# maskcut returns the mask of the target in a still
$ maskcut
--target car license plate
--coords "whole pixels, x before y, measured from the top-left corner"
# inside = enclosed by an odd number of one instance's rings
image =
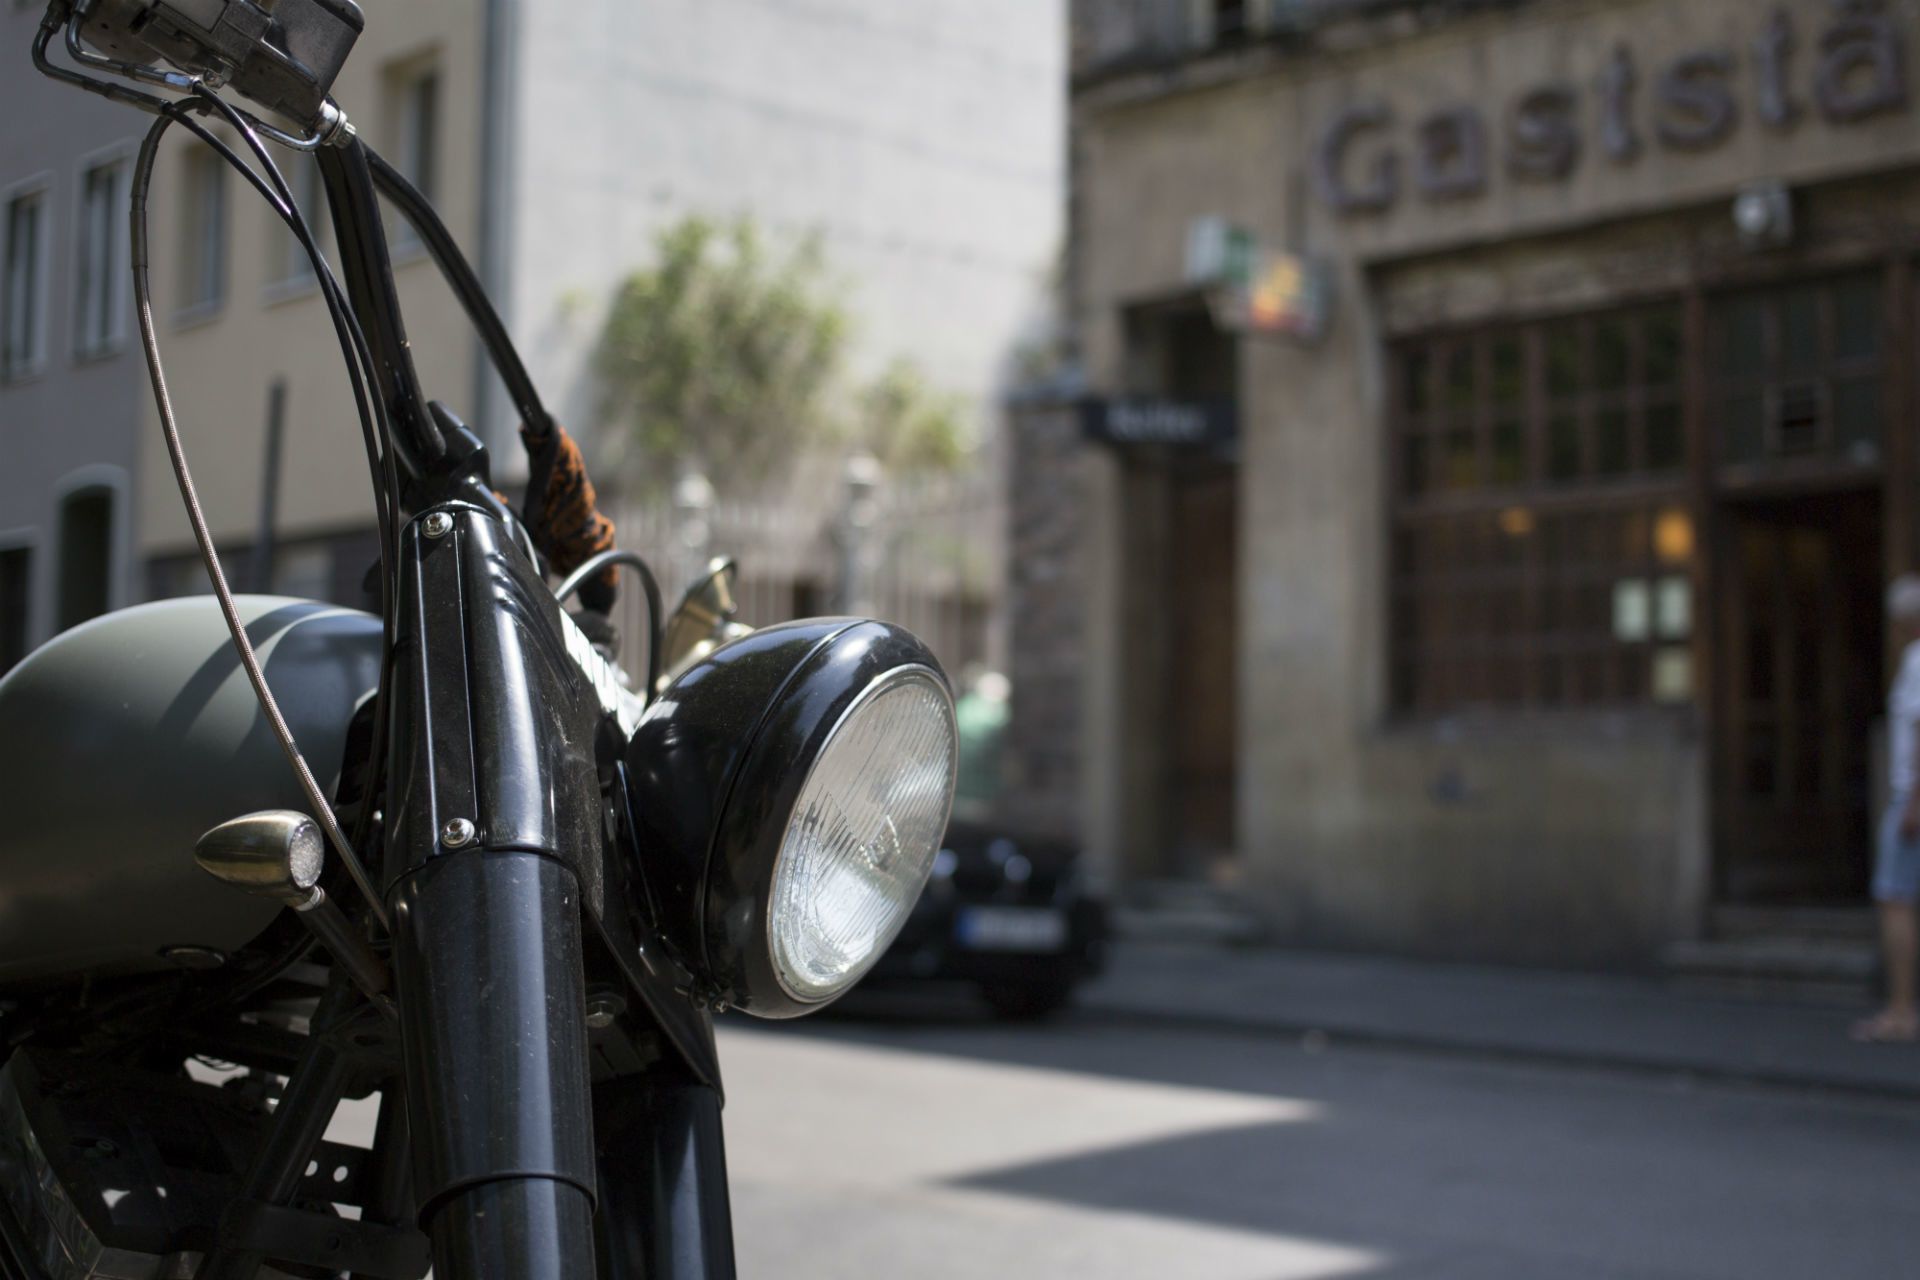
[[[962,910],[957,918],[956,933],[961,945],[975,950],[1044,953],[1058,952],[1065,949],[1069,935],[1065,913],[1049,908],[975,907]]]

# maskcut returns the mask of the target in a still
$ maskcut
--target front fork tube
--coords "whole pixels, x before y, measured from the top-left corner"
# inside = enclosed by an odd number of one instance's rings
[[[735,1268],[719,1094],[705,1083],[655,1072],[603,1083],[596,1090],[596,1123],[601,1135],[599,1164],[601,1280],[734,1280]]]
[[[395,929],[394,967],[402,1012],[402,1042],[422,1227],[430,1237],[435,1274],[453,1280],[573,1280],[593,1274],[594,1150],[587,1056],[579,890],[573,872],[552,858],[527,852],[478,850],[435,858],[401,880],[390,893]]]
[[[568,652],[574,633],[545,584],[498,521],[470,505],[453,502],[417,516],[403,535],[391,729],[395,748],[386,804],[390,912],[416,1203],[439,1280],[585,1280],[596,1275],[595,1200],[605,1196],[604,1276],[714,1280],[733,1271],[714,1072],[678,1071],[667,1062],[602,1086],[606,1161],[595,1169],[595,1097],[590,1083],[582,931],[587,916],[605,923],[601,804],[595,749],[605,712]],[[643,1000],[685,999],[668,989]]]

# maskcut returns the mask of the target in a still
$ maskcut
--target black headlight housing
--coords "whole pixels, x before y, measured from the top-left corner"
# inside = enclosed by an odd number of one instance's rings
[[[651,927],[682,966],[709,984],[709,995],[757,1016],[780,1018],[810,1013],[844,992],[884,950],[923,888],[950,807],[957,756],[950,687],[935,658],[919,640],[898,626],[869,620],[815,619],[768,627],[722,646],[681,674],[659,697],[627,743],[625,758],[630,811]],[[945,752],[942,761],[876,760],[873,769],[945,769],[930,848],[901,851],[899,900],[894,924],[841,987],[826,993],[794,981],[775,956],[773,896],[782,850],[815,765],[876,695],[909,685],[922,692],[913,705],[926,723],[917,739]],[[929,797],[922,786],[915,833],[926,832]]]

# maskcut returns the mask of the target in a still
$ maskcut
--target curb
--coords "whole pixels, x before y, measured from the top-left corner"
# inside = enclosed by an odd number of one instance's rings
[[[1088,998],[1083,994],[1072,1007],[1076,1014],[1118,1024],[1169,1027],[1242,1035],[1273,1035],[1321,1038],[1325,1044],[1364,1049],[1411,1052],[1460,1060],[1554,1067],[1670,1081],[1676,1079],[1765,1090],[1909,1104],[1920,1103],[1920,1077],[1911,1085],[1758,1066],[1733,1066],[1716,1063],[1430,1036],[1365,1027],[1212,1012],[1145,1007]]]

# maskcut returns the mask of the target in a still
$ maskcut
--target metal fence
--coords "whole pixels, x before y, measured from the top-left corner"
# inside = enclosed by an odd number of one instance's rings
[[[655,569],[668,610],[714,555],[732,556],[740,565],[736,588],[741,621],[756,626],[802,617],[852,612],[904,625],[928,644],[956,682],[970,666],[994,662],[1004,540],[1002,502],[990,476],[979,472],[881,483],[859,492],[829,476],[814,486],[796,485],[794,497],[770,502],[615,502],[610,505],[622,548],[642,553]],[[644,602],[638,591],[622,590],[616,622],[628,640],[621,658],[631,670],[644,660]]]

